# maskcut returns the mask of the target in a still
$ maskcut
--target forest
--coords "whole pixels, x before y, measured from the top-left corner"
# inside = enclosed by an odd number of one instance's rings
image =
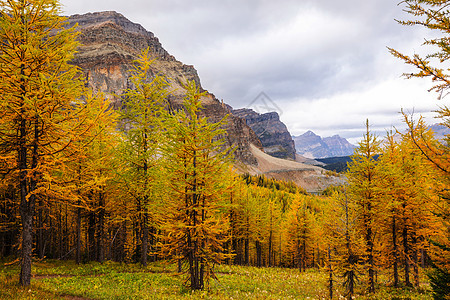
[[[393,129],[380,138],[372,134],[369,123],[345,173],[347,184],[329,188],[320,195],[308,195],[305,190],[289,182],[277,181],[260,175],[238,174],[233,167],[233,150],[224,147],[226,118],[214,123],[201,114],[203,94],[194,82],[185,82],[186,93],[181,108],[172,107],[168,100],[171,92],[168,77],[151,72],[153,57],[147,48],[136,61],[129,88],[121,94],[122,108],[116,111],[110,108],[107,95],[96,93],[87,88],[80,70],[70,63],[78,46],[76,29],[65,29],[58,2],[51,0],[1,0],[0,37],[0,95],[0,253],[2,289],[29,289],[37,280],[35,267],[61,262],[71,266],[98,266],[102,271],[150,268],[163,264],[182,279],[174,283],[193,291],[208,291],[228,269],[243,275],[254,267],[282,274],[315,274],[323,280],[324,298],[337,298],[336,291],[346,299],[375,294],[382,288],[425,290],[436,299],[450,299],[449,159],[448,138],[438,141],[420,116],[402,115],[408,130],[400,132]],[[450,82],[444,70],[431,64],[445,62],[450,52],[448,38],[444,36],[427,42],[440,50],[426,58],[406,56],[390,48],[391,54],[420,69],[413,77],[430,77],[436,84],[433,89],[444,97]],[[406,21],[403,25],[422,25],[448,34],[450,23],[447,1],[404,1],[408,11],[420,20]],[[438,108],[440,124],[450,128],[450,110],[444,105]]]

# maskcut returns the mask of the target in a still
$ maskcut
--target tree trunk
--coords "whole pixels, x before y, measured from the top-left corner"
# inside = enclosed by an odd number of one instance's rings
[[[39,260],[44,258],[44,245],[45,243],[44,238],[43,219],[43,211],[42,213],[43,207],[43,202],[40,198],[39,202],[37,218],[38,235],[37,237],[38,241],[37,246]]]
[[[255,244],[256,248],[257,259],[256,263],[257,267],[262,267],[262,249],[261,242],[257,240],[256,240]]]
[[[204,290],[204,263],[202,258],[199,259],[200,263],[199,280],[198,285],[198,289]],[[203,246],[202,248],[204,248]]]
[[[38,155],[38,138],[39,136],[38,121],[35,116],[34,125],[34,135],[31,168],[32,172],[31,177],[29,180],[29,191],[27,184],[27,178],[28,174],[27,167],[26,124],[26,120],[22,119],[20,123],[19,136],[19,151],[18,160],[19,168],[20,204],[20,211],[22,222],[22,254],[21,269],[19,283],[23,286],[29,286],[31,282],[31,264],[33,240],[33,220],[35,209],[35,200],[36,198],[34,194],[27,194],[35,191],[37,185],[36,178],[36,171]],[[24,75],[22,66],[21,74]],[[24,85],[21,90],[25,90]]]
[[[367,242],[368,254],[368,268],[369,266],[368,275],[369,293],[373,293],[375,292],[374,269],[373,249],[372,235],[372,231],[370,227],[369,226],[367,233],[367,237],[369,238],[370,237]]]
[[[99,197],[99,203],[98,224],[98,230],[97,247],[98,253],[97,258],[98,262],[103,263],[105,258],[104,239],[105,239],[104,234],[104,229],[105,209],[104,196],[104,192],[100,190]]]
[[[141,210],[141,219],[140,217],[141,223],[142,236],[141,245],[142,245],[141,252],[141,256],[140,261],[142,266],[147,267],[148,243],[149,232],[148,223],[148,195],[145,195],[143,199]],[[147,159],[144,158],[143,166],[144,180],[144,189],[147,193],[148,185],[148,168],[149,170]],[[147,140],[148,142],[148,138],[147,129],[144,132],[144,136],[143,143],[144,141],[143,150],[146,154],[148,150]],[[147,116],[148,110],[146,107],[145,112],[146,120]]]
[[[63,233],[63,239],[64,253],[63,258],[66,259],[69,252],[70,240],[69,232],[68,219],[69,218],[68,215],[69,210],[68,209],[68,205],[66,202],[65,207],[65,221]]]
[[[234,263],[234,264],[241,265],[242,263],[241,253],[242,252],[238,251],[238,245],[241,244],[240,240],[236,239],[237,238],[233,236],[232,240],[231,241],[232,254],[233,253],[235,254]]]
[[[301,255],[301,251],[300,242],[299,238],[297,238],[297,246],[296,244],[297,252],[297,266],[300,272],[302,271]]]
[[[422,248],[421,247],[420,253],[421,261],[421,265],[422,269],[425,268],[425,259],[426,251]]]
[[[158,253],[157,248],[158,250],[157,243],[158,243],[157,239],[158,231],[156,227],[152,226],[151,226],[149,230],[149,251],[152,253],[151,258],[151,262],[156,262],[158,259]]]
[[[140,261],[141,255],[141,235],[140,224],[139,220],[135,220],[137,221],[133,222],[133,229],[135,237],[134,239],[135,241],[135,245],[136,245],[133,257],[133,261],[137,263],[141,262]]]
[[[250,262],[249,259],[249,243],[250,245],[249,236],[249,228],[250,224],[249,220],[249,216],[247,214],[246,223],[246,234],[244,242],[244,263],[247,267],[248,266]]]
[[[178,264],[178,269],[177,267],[178,273],[180,273],[182,272],[182,259],[179,259],[177,260]]]
[[[142,238],[141,257],[141,262],[142,266],[146,267],[147,266],[148,246],[149,235],[148,220],[148,215],[145,208],[144,207],[144,211],[142,219],[142,225],[141,223],[142,229]]]
[[[404,224],[404,227],[402,232],[403,244],[404,251],[405,257],[405,262],[404,267],[405,285],[407,286],[411,286],[410,277],[409,279],[410,267],[409,253],[408,236],[408,232],[406,224]]]
[[[328,279],[329,286],[328,284],[329,292],[329,296],[331,300],[333,297],[333,275],[331,261],[331,249],[329,245],[328,250],[328,256],[329,274],[329,281]]]
[[[32,233],[33,229],[32,226],[33,220],[31,211],[29,203],[26,203],[21,206],[22,230],[22,256],[21,265],[20,278],[19,283],[23,286],[29,286],[31,282],[31,269],[32,247]]]
[[[62,208],[62,204],[60,204],[59,207],[58,226],[58,258],[61,259],[62,259],[63,255],[63,225],[62,214],[63,216]]]
[[[306,237],[304,234],[303,238],[302,249],[302,261],[303,271],[306,271]]]
[[[420,284],[419,277],[418,257],[417,244],[417,238],[414,231],[412,233],[412,246],[413,244],[412,254],[413,270],[414,284],[416,288],[418,288]]]
[[[81,200],[79,200],[78,203],[77,213],[76,232],[76,264],[80,264],[81,262],[81,209],[80,204],[81,206]]]
[[[249,238],[246,238],[244,242],[244,263],[247,267],[249,264]]]
[[[190,232],[187,233],[188,254],[189,271],[190,277],[190,281],[191,289],[195,289],[196,283],[196,278],[195,268],[194,263],[195,265],[195,260],[193,250],[193,243],[192,241]]]
[[[271,267],[272,265],[272,250],[273,252],[272,247],[273,249],[272,242],[272,231],[271,229],[269,235],[269,239],[268,243],[269,241],[268,258],[268,267]]]
[[[372,242],[373,237],[371,221],[371,219],[370,215],[365,215],[364,218],[364,222],[366,229],[365,242],[366,240],[366,253],[368,268],[368,292],[370,293],[375,293],[374,269],[373,246],[373,240]],[[369,202],[367,209],[370,213],[371,211],[371,206]],[[367,201],[371,201],[370,199]]]
[[[398,254],[397,237],[396,218],[394,213],[392,223],[392,232],[393,252],[393,271],[394,283],[394,287],[398,288],[398,280],[399,282],[398,273]]]
[[[95,216],[95,212],[91,212],[89,213],[88,232],[88,253],[89,261],[94,261],[96,260],[95,253],[96,255],[95,247],[96,249],[95,236],[95,221],[96,223]]]

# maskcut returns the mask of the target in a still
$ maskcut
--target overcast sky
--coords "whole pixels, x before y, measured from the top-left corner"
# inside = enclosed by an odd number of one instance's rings
[[[281,118],[293,135],[299,135],[310,129],[323,137],[338,134],[355,142],[363,136],[365,119],[369,119],[372,130],[382,137],[391,126],[402,128],[400,109],[426,115],[429,123],[436,123],[429,113],[448,100],[437,101],[437,94],[426,92],[432,85],[426,80],[408,80],[401,77],[402,73],[415,71],[388,53],[387,45],[410,55],[424,51],[421,44],[430,32],[418,27],[407,27],[397,24],[395,19],[404,19],[409,17],[394,0],[216,0],[62,0],[63,10],[66,15],[109,10],[120,12],[131,21],[140,24],[157,36],[165,49],[183,63],[194,65],[199,74],[203,87],[235,108],[251,107],[265,113],[265,106],[279,112]]]

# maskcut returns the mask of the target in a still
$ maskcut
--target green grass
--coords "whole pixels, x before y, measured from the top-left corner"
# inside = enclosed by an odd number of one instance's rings
[[[295,269],[243,267],[222,265],[215,268],[219,281],[211,280],[208,291],[191,292],[182,286],[183,279],[173,273],[175,267],[161,262],[150,264],[146,269],[137,264],[124,264],[109,262],[103,264],[93,263],[78,265],[70,261],[66,262],[53,260],[34,262],[32,272],[34,276],[31,287],[24,289],[17,284],[19,271],[18,265],[6,266],[1,263],[0,274],[0,299],[328,299],[327,275],[317,270],[301,272]],[[431,299],[430,292],[426,290],[404,289],[394,289],[383,284],[378,286],[376,295],[364,296],[361,285],[357,291],[360,295],[355,299]],[[338,289],[334,291],[335,299],[339,299],[341,292],[339,286],[335,283]],[[384,282],[382,275],[379,282]]]

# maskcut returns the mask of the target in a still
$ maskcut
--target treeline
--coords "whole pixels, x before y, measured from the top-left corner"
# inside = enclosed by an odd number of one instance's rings
[[[352,297],[358,284],[374,292],[377,274],[387,274],[390,281],[395,287],[419,285],[420,270],[440,261],[435,257],[442,252],[432,243],[446,240],[446,229],[437,209],[445,204],[439,192],[444,182],[431,163],[415,145],[412,136],[419,135],[437,145],[431,134],[422,123],[413,133],[388,135],[382,143],[368,131],[352,159],[348,169],[348,185],[328,188],[322,196],[309,195],[302,189],[289,182],[278,181],[261,176],[237,175],[225,168],[218,184],[224,184],[219,191],[222,202],[208,212],[215,216],[203,231],[213,230],[210,237],[218,242],[208,250],[218,256],[215,262],[263,267],[276,266],[301,269],[316,268],[327,271],[333,281],[343,281],[348,298]],[[175,199],[186,199],[186,193],[178,188],[172,191],[181,194],[175,197],[167,186],[176,183],[167,178],[169,168],[163,164],[160,157],[156,157],[157,175],[147,182],[143,179],[144,167],[136,171],[131,163],[128,168],[117,163],[126,159],[122,152],[118,152],[101,165],[101,174],[105,176],[100,187],[86,190],[86,196],[75,201],[49,198],[38,206],[34,221],[36,225],[34,232],[34,255],[40,258],[77,259],[81,262],[112,260],[124,262],[140,262],[145,265],[147,260],[153,261],[170,258],[179,263],[180,272],[187,261],[182,254],[183,248],[172,245],[184,241],[167,239],[168,234],[182,233],[182,228],[173,228],[171,222],[179,222],[180,218],[169,215],[187,208],[184,203],[176,209],[173,205],[181,205]],[[18,255],[20,246],[17,192],[12,185],[3,190],[2,207],[10,211],[2,216],[15,216],[15,221],[9,223],[3,218],[1,237],[2,255]],[[118,142],[114,151],[122,148]],[[151,189],[140,190],[151,184]],[[176,160],[167,160],[172,166]],[[366,278],[362,282],[356,278]]]

